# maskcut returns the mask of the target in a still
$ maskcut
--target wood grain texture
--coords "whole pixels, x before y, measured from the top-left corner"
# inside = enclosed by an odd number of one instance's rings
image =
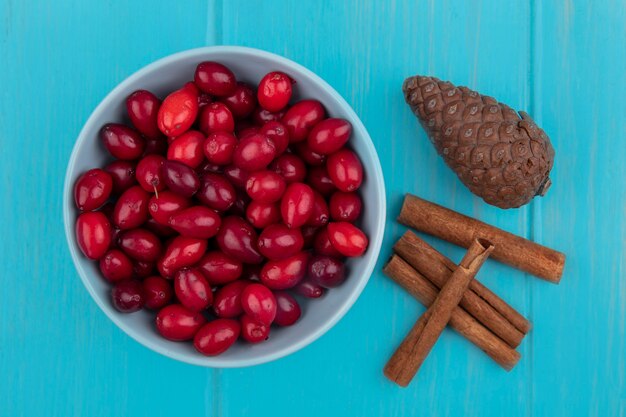
[[[416,0],[318,2],[306,0],[291,1],[195,0],[180,2],[130,0],[125,2],[4,0],[0,4],[0,192],[0,218],[3,301],[0,307],[0,416],[204,415],[208,416],[321,415],[402,416],[626,416],[626,169],[624,162],[626,151],[626,6],[622,0],[504,1]],[[383,254],[368,287],[348,315],[319,341],[286,359],[254,368],[215,371],[180,364],[148,351],[123,334],[99,311],[82,286],[66,249],[61,218],[61,193],[66,164],[76,136],[96,104],[121,80],[151,61],[177,51],[217,43],[247,45],[282,54],[312,69],[336,88],[357,111],[374,140],[383,167],[388,195],[388,219]],[[406,191],[567,253],[568,260],[560,286],[551,285],[489,260],[481,272],[483,282],[535,324],[519,349],[523,359],[510,374],[503,371],[467,341],[447,330],[420,371],[420,381],[401,391],[381,375],[382,366],[424,308],[382,275],[381,267],[395,241],[405,230],[394,221]],[[522,209],[505,211],[490,207],[469,193],[439,158],[403,100],[400,88],[405,76],[428,74],[479,90],[532,115],[553,139],[557,155],[552,178],[554,183],[547,196]],[[428,237],[428,242],[457,263],[464,250]]]

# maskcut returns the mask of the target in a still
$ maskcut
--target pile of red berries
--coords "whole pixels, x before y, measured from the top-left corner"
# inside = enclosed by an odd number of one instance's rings
[[[127,314],[144,308],[157,310],[156,327],[160,335],[174,341],[192,340],[196,349],[204,355],[217,355],[228,349],[239,337],[252,344],[268,339],[271,325],[292,326],[302,313],[295,295],[312,298],[320,297],[326,289],[342,284],[346,276],[343,259],[362,255],[367,250],[368,238],[355,224],[362,210],[362,201],[357,191],[363,181],[363,168],[357,155],[345,146],[351,136],[351,124],[344,119],[328,118],[321,102],[310,98],[290,104],[294,81],[281,71],[265,74],[256,91],[248,84],[237,81],[232,71],[218,62],[201,62],[196,69],[194,79],[161,100],[147,90],[134,91],[125,101],[132,126],[110,122],[100,130],[100,140],[115,159],[102,169],[92,169],[79,177],[74,188],[75,204],[80,211],[76,223],[77,243],[86,257],[98,261],[103,277],[113,285],[111,295],[114,308]]]

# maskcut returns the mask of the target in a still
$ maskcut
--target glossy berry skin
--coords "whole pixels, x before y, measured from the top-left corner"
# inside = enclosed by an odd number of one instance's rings
[[[200,132],[193,130],[185,133],[174,139],[169,146],[166,159],[180,162],[194,169],[198,168],[204,162],[203,144],[205,139],[204,135]]]
[[[138,311],[142,309],[144,305],[144,294],[141,282],[134,280],[125,281],[119,282],[112,287],[111,292],[112,305],[119,311],[123,313],[130,313]]]
[[[111,175],[102,169],[93,169],[86,172],[77,179],[74,188],[74,200],[77,208],[82,211],[91,211],[96,209],[103,205],[108,199],[113,189],[113,180]]]
[[[111,242],[111,235],[112,231],[110,222],[104,214],[100,212],[86,212],[79,215],[76,221],[75,229],[77,244],[85,256],[90,259],[97,260],[106,254]]]
[[[288,109],[281,121],[285,124],[288,130],[291,144],[302,141],[306,139],[309,132],[315,125],[323,120],[325,116],[325,111],[320,101],[307,99],[309,100],[301,100]]]
[[[259,106],[252,113],[252,119],[254,123],[258,126],[262,126],[266,123],[272,121],[281,121],[285,113],[284,111],[274,113],[264,109]]]
[[[104,170],[111,175],[113,183],[113,193],[120,194],[137,183],[135,175],[135,171],[136,167],[134,163],[127,161],[118,160],[112,162],[105,167]]]
[[[130,279],[133,275],[133,263],[123,252],[117,249],[110,249],[101,259],[100,257],[99,266],[100,270],[104,278],[110,282],[116,282]]]
[[[270,164],[276,155],[276,151],[275,144],[269,138],[264,135],[258,133],[249,135],[241,139],[235,150],[233,157],[233,164],[238,167],[246,171],[251,172],[262,170]]]
[[[153,233],[144,229],[139,228],[122,232],[119,237],[118,243],[121,250],[130,257],[138,261],[147,262],[155,262],[161,254],[163,248],[160,239]]]
[[[241,327],[238,321],[227,319],[216,319],[204,325],[197,333],[194,338],[194,348],[200,353],[206,356],[216,356],[222,354],[234,344],[238,338],[241,331]]]
[[[243,266],[241,262],[230,256],[220,251],[213,251],[208,253],[199,261],[198,266],[207,280],[212,285],[223,285],[234,281],[241,277],[243,270]]]
[[[310,169],[307,176],[307,183],[315,190],[321,193],[322,195],[327,196],[338,190],[335,186],[327,172],[326,167],[322,166],[318,166]]]
[[[294,287],[294,292],[304,297],[309,298],[317,298],[321,297],[324,293],[325,289],[311,280],[309,279],[304,279]]]
[[[308,145],[307,141],[302,141],[293,146],[296,154],[304,161],[305,161],[308,166],[315,167],[321,166],[325,164],[327,157],[326,155],[320,154],[313,151]]]
[[[308,267],[308,277],[315,283],[326,288],[332,288],[338,286],[344,282],[345,278],[345,271],[344,264],[340,261],[334,258],[326,256],[314,256],[310,261]]]
[[[281,199],[286,187],[286,184],[282,176],[272,171],[266,170],[254,172],[250,175],[246,183],[246,191],[252,200],[263,203],[273,203]]]
[[[241,333],[241,338],[247,342],[252,344],[259,343],[268,339],[270,331],[270,326],[262,323],[247,314],[240,317]]]
[[[148,203],[150,199],[150,195],[145,190],[139,186],[133,186],[124,192],[119,198],[115,205],[112,217],[113,224],[121,230],[126,230],[138,227],[147,221],[148,217]]]
[[[350,137],[352,129],[351,125],[347,120],[338,118],[330,118],[320,122],[312,128],[308,135],[307,140],[308,147],[314,152],[323,155],[329,155],[338,151],[346,144]]]
[[[256,98],[253,89],[247,84],[242,82],[238,82],[233,93],[228,96],[221,98],[221,100],[230,110],[234,117],[241,119],[248,117],[252,113],[256,106]]]
[[[246,182],[250,174],[246,171],[240,168],[233,165],[230,165],[225,168],[223,173],[230,183],[236,187],[241,189],[245,189]]]
[[[314,194],[312,188],[303,183],[291,183],[286,189],[281,200],[281,215],[284,223],[291,228],[297,228],[303,226],[307,221],[313,212],[314,206]]]
[[[145,278],[150,276],[154,274],[155,268],[155,262],[133,261],[133,271],[135,275],[139,278]]]
[[[250,283],[250,281],[244,280],[238,280],[225,285],[216,291],[214,298],[213,309],[216,316],[222,318],[236,318],[243,314],[243,308],[241,304],[241,295],[243,291]]]
[[[144,297],[144,305],[146,308],[154,310],[159,309],[167,305],[172,300],[173,292],[170,282],[159,276],[151,276],[146,278],[142,281]]]
[[[368,238],[361,230],[352,224],[347,222],[332,222],[327,225],[329,239],[333,247],[344,256],[353,257],[361,256],[366,251],[368,244]]]
[[[229,216],[222,219],[222,224],[216,238],[218,245],[223,252],[241,262],[252,264],[257,264],[263,262],[263,257],[258,250],[258,237],[256,232],[250,224],[240,217],[236,216]]]
[[[184,87],[169,94],[164,100],[159,109],[157,117],[157,124],[160,131],[168,137],[175,137],[180,135],[189,130],[196,118],[199,110],[197,90],[186,84]]]
[[[282,176],[286,183],[301,182],[305,180],[307,172],[306,166],[302,159],[292,154],[283,154],[275,159],[270,165],[269,169]]]
[[[313,249],[316,254],[338,258],[343,256],[331,243],[328,235],[328,231],[326,227],[319,229],[314,239]]]
[[[190,206],[191,203],[189,199],[183,197],[168,190],[166,190],[158,194],[151,197],[148,204],[148,210],[151,217],[158,223],[164,226],[169,226],[169,221],[172,215]]]
[[[221,218],[215,211],[203,206],[194,206],[179,211],[170,216],[169,221],[169,225],[182,236],[203,239],[208,239],[214,237],[217,233],[221,224]]]
[[[199,117],[199,122],[200,130],[206,135],[217,132],[233,132],[235,127],[235,123],[233,115],[225,104],[220,102],[214,102],[204,107]]]
[[[304,240],[299,228],[289,228],[283,224],[274,224],[265,228],[261,233],[258,240],[258,247],[261,254],[271,260],[278,260],[287,258],[293,256],[301,251],[304,244]]]
[[[195,268],[185,268],[176,273],[174,281],[174,288],[176,296],[182,305],[193,311],[201,311],[206,309],[213,303],[213,295],[211,287],[199,269]]]
[[[166,160],[162,155],[147,155],[138,162],[135,175],[138,183],[145,191],[152,193],[165,190],[166,186],[162,177],[162,168],[163,164]]]
[[[316,227],[320,227],[325,225],[328,223],[330,215],[329,214],[329,208],[323,196],[318,192],[314,190],[314,195],[313,210],[311,214],[306,223],[306,225]]]
[[[203,143],[203,151],[205,156],[210,163],[217,165],[228,165],[232,163],[233,155],[238,142],[234,135],[229,132],[215,132],[208,135],[208,136]]]
[[[161,171],[164,182],[168,189],[177,194],[184,197],[191,197],[196,193],[200,186],[200,181],[195,171],[188,166],[180,162],[169,160],[163,162]]]
[[[263,203],[255,201],[251,201],[247,206],[245,215],[248,222],[257,229],[263,229],[270,225],[281,221],[280,206],[276,203]]]
[[[276,155],[280,155],[285,152],[289,144],[289,136],[287,128],[283,124],[278,121],[273,120],[268,122],[264,124],[258,132],[266,136],[274,143],[276,150]]]
[[[291,257],[276,261],[268,261],[263,267],[261,271],[260,279],[263,284],[269,288],[275,290],[282,290],[294,287],[303,279],[306,273],[309,255],[303,251]]]
[[[332,194],[329,204],[330,214],[331,218],[335,221],[342,221],[353,222],[357,220],[360,216],[362,208],[362,201],[358,194],[353,192],[347,193],[338,191]]]
[[[290,294],[284,291],[276,291],[274,294],[277,305],[276,315],[273,323],[282,326],[290,326],[296,323],[301,315],[301,309],[296,299]]]
[[[234,93],[237,86],[235,76],[231,70],[222,64],[211,61],[206,61],[199,64],[196,68],[194,76],[194,82],[201,91],[211,95],[221,97],[230,95]]]
[[[157,267],[162,276],[166,278],[171,278],[180,269],[194,265],[200,260],[206,251],[207,247],[207,241],[202,239],[190,238],[181,236],[177,236],[168,244],[162,256],[157,262]]]
[[[138,132],[131,128],[121,124],[109,123],[104,126],[100,131],[100,137],[104,145],[111,155],[117,159],[124,160],[135,160],[140,158],[144,151],[146,143],[144,138]]]
[[[199,312],[194,312],[179,304],[171,304],[161,309],[156,316],[156,328],[160,335],[165,338],[172,341],[184,341],[193,339],[196,334],[207,321]]]
[[[158,112],[162,102],[153,94],[146,90],[137,90],[129,95],[126,100],[126,106],[129,117],[134,127],[147,138],[155,139],[161,136],[161,132],[158,128],[157,122]]]
[[[278,112],[287,106],[292,95],[292,81],[289,76],[281,72],[275,71],[267,74],[263,77],[259,84],[257,92],[257,98],[261,107],[271,112]]]
[[[201,186],[197,194],[197,198],[205,205],[215,210],[223,212],[232,207],[236,199],[236,193],[234,188],[230,182],[222,175],[218,174],[206,173],[201,180]]]
[[[336,187],[340,190],[346,192],[351,192],[357,190],[360,186],[363,180],[363,167],[357,155],[349,149],[343,149],[329,156],[327,163],[327,168],[328,174]]]
[[[242,307],[245,313],[255,320],[266,325],[270,325],[273,321],[276,315],[276,308],[277,310],[276,300],[271,290],[264,285],[259,283],[253,283],[245,287],[241,295],[241,301]]]

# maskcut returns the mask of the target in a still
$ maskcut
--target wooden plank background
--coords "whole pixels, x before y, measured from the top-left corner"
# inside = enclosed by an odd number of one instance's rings
[[[396,416],[626,416],[626,103],[626,7],[624,1],[402,1],[207,1],[60,1],[4,0],[0,3],[0,189],[1,193],[0,248],[2,296],[0,314],[0,416],[204,415],[208,416],[323,415]],[[102,314],[84,289],[73,266],[62,234],[61,195],[65,169],[75,138],[95,105],[120,81],[149,62],[181,50],[212,44],[246,45],[279,53],[312,69],[336,88],[358,112],[374,141],[385,173],[389,211],[384,246],[388,248],[403,230],[394,220],[404,193],[408,191],[566,252],[568,259],[562,284],[554,286],[489,260],[480,279],[532,320],[535,327],[520,347],[522,361],[508,374],[457,334],[446,330],[411,387],[402,390],[383,379],[381,368],[423,308],[381,274],[380,268],[390,251],[384,248],[377,268],[361,298],[341,322],[313,345],[277,362],[246,369],[211,370],[178,363],[147,350],[127,337]],[[430,74],[475,88],[534,116],[552,138],[557,154],[550,193],[523,209],[505,211],[490,207],[468,192],[436,154],[404,102],[400,89],[403,78],[417,73]],[[429,238],[429,242],[457,261],[462,250]]]

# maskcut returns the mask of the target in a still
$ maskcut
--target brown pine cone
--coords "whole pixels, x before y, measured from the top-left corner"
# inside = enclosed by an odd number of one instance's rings
[[[458,87],[433,77],[415,76],[406,79],[403,85],[405,99],[419,120],[438,152],[466,186],[475,194],[481,197],[488,203],[501,208],[514,208],[529,203],[535,195],[544,196],[551,184],[549,173],[553,165],[554,150],[547,135],[534,122],[528,114],[516,111],[490,97],[482,95],[465,87]]]

